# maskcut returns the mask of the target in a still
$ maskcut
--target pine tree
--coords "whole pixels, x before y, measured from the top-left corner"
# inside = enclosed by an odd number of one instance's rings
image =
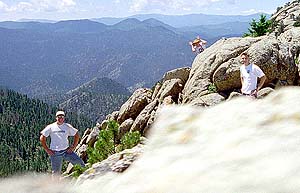
[[[244,36],[244,37],[248,36],[257,37],[265,35],[269,32],[270,32],[271,22],[271,21],[266,19],[266,15],[262,15],[264,14],[260,15],[260,18],[258,22],[257,22],[254,18],[250,24],[251,27],[248,29],[249,33],[245,33]]]

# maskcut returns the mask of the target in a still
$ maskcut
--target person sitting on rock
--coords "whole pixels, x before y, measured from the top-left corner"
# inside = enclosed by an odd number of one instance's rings
[[[263,71],[256,65],[249,62],[249,55],[245,52],[241,54],[241,59],[242,65],[240,68],[240,74],[241,82],[242,86],[241,91],[243,95],[251,96],[257,98],[257,93],[262,87],[266,79],[266,77]],[[258,84],[257,83],[258,77],[260,80]]]
[[[191,49],[194,53],[199,54],[204,51],[205,47],[206,49],[206,43],[208,42],[202,39],[198,36],[197,37],[193,42],[189,42],[189,44],[191,47]]]

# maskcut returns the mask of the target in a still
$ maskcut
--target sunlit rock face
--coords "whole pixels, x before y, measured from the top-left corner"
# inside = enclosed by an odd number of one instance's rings
[[[176,192],[180,193],[185,192],[298,192],[300,188],[299,180],[300,174],[300,139],[300,88],[285,88],[271,94],[263,100],[253,100],[246,97],[239,97],[207,109],[184,106],[167,107],[161,110],[160,114],[152,129],[152,133],[149,144],[144,153],[125,173],[118,175],[109,174],[96,179],[85,182],[77,188],[78,192],[86,193],[107,192],[121,193],[130,192]]]

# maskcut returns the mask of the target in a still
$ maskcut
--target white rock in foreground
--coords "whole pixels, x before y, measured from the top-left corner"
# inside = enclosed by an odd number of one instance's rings
[[[79,188],[77,192],[86,193],[107,192],[121,193],[126,192],[130,193],[137,192],[141,193],[146,192],[206,192],[298,192],[300,188],[300,151],[300,88],[285,88],[270,95],[263,100],[252,100],[242,97],[213,107],[204,111],[190,107],[172,107],[163,109],[152,130],[152,134],[149,145],[145,152],[126,172],[119,176],[109,175],[83,183]]]

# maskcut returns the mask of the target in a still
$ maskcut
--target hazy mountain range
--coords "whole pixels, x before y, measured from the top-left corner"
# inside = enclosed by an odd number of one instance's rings
[[[173,16],[151,14],[149,15],[137,15],[126,18],[103,18],[88,20],[71,20],[58,22],[43,20],[34,21],[30,20],[0,22],[0,85],[35,97],[45,99],[56,104],[64,104],[64,106],[81,112],[81,109],[70,107],[70,103],[76,106],[72,99],[76,98],[78,105],[85,101],[83,93],[92,93],[91,89],[87,92],[83,89],[79,89],[81,92],[73,96],[65,93],[87,83],[100,84],[104,81],[107,87],[116,87],[120,95],[127,96],[120,87],[116,86],[116,81],[132,91],[136,88],[144,86],[150,87],[161,78],[166,71],[185,66],[190,66],[195,56],[191,51],[188,42],[199,35],[211,44],[222,37],[240,36],[246,32],[252,19],[258,19],[259,14],[244,16],[227,16],[196,14],[191,15]],[[114,100],[110,96],[105,99],[98,97],[99,100]],[[106,77],[115,82],[113,83],[105,79],[101,77]],[[93,93],[102,93],[105,89],[101,90]],[[117,100],[121,101],[127,97],[122,97]],[[105,93],[110,95],[115,93]],[[86,109],[90,108],[89,104]]]
[[[32,96],[36,96],[54,92],[67,91],[76,87],[96,77],[108,77],[117,81],[128,87],[142,86],[145,85],[150,86],[161,77],[164,72],[178,67],[190,65],[193,59],[193,56],[187,43],[188,39],[181,35],[162,26],[156,26],[152,27],[151,24],[133,19],[129,19],[121,22],[113,26],[109,26],[88,20],[72,21],[65,21],[52,24],[48,23],[30,22],[0,22],[0,49],[1,53],[0,58],[0,84]]]
[[[174,15],[152,14],[143,14],[135,15],[125,18],[118,18],[110,17],[96,18],[90,19],[94,21],[95,21],[109,25],[113,25],[125,19],[131,18],[135,18],[141,20],[141,21],[149,19],[155,19],[172,26],[176,28],[204,25],[215,25],[227,23],[238,22],[245,22],[249,23],[252,19],[257,19],[259,18],[261,14],[266,14],[268,18],[271,15],[263,13],[256,13],[258,14],[244,15],[218,15],[198,14],[178,15]]]

